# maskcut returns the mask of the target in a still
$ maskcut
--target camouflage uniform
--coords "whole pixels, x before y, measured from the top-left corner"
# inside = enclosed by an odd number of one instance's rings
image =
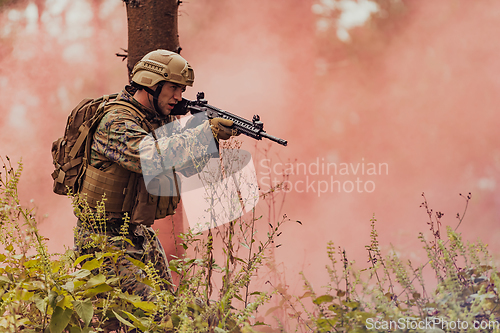
[[[129,111],[119,106],[112,106],[99,124],[94,135],[92,144],[90,165],[98,169],[104,169],[115,163],[127,170],[137,173],[148,172],[161,173],[162,165],[173,165],[175,160],[176,170],[187,176],[191,175],[197,172],[195,165],[199,165],[199,161],[192,156],[203,156],[213,140],[213,135],[208,122],[180,133],[169,132],[163,125],[174,120],[171,116],[161,118],[152,110],[145,107],[135,100],[126,87],[119,95],[117,100],[127,102],[143,114],[156,130],[157,146],[153,137],[141,125],[140,119]],[[170,282],[171,278],[165,253],[151,226],[139,224],[131,224],[127,236],[133,242],[134,246],[124,242],[118,242],[114,245],[125,248],[126,254],[144,263],[152,262],[159,273],[160,277]],[[123,213],[107,213],[108,220],[105,231],[90,227],[85,223],[78,220],[75,244],[82,254],[91,253],[95,248],[85,249],[81,245],[91,241],[90,236],[94,233],[102,233],[111,237],[118,236],[123,222]],[[150,300],[151,287],[137,281],[137,277],[144,276],[143,272],[123,257],[118,262],[120,269],[119,274],[125,277],[122,284],[124,290],[141,296],[143,300]],[[80,244],[76,244],[78,237]]]
[[[108,112],[101,121],[94,136],[91,153],[90,165],[101,169],[113,163],[117,163],[126,169],[138,173],[143,172],[141,165],[141,156],[146,165],[149,172],[153,170],[161,170],[161,162],[157,153],[153,137],[142,128],[137,118],[129,112],[118,108]],[[193,129],[189,129],[172,137],[172,133],[167,133],[165,128],[161,126],[174,120],[171,116],[159,118],[154,111],[145,107],[135,100],[125,88],[119,95],[117,100],[126,101],[143,113],[153,126],[157,129],[158,143],[164,162],[175,160],[176,170],[187,176],[197,173],[193,163],[192,156],[203,156],[208,146],[213,140],[213,135],[208,122]]]

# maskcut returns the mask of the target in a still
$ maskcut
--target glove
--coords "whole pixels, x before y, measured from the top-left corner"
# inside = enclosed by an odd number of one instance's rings
[[[209,120],[214,137],[218,140],[228,140],[231,136],[235,136],[240,134],[235,130],[229,127],[233,126],[233,121],[231,120],[220,118],[212,118],[214,119],[209,119]]]

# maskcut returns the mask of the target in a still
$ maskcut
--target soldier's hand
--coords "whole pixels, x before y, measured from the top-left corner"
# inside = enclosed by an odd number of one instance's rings
[[[209,120],[212,130],[214,137],[218,139],[219,140],[226,140],[233,136],[239,135],[239,133],[235,130],[231,128],[233,126],[233,122],[234,121],[221,118],[212,118],[214,119],[209,119]]]

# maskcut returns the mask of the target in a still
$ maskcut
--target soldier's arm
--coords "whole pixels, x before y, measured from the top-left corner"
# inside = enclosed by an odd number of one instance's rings
[[[143,173],[156,175],[160,174],[163,170],[167,171],[173,168],[178,171],[187,176],[191,175],[201,170],[210,156],[218,151],[209,123],[207,121],[200,125],[178,134],[168,135],[157,135],[157,139],[156,143],[152,134],[148,134],[140,144],[140,149],[142,168]]]
[[[163,172],[162,165],[167,169],[173,166],[180,170],[191,167],[197,163],[196,159],[207,154],[207,149],[213,140],[212,132],[207,122],[190,130],[177,134],[160,136],[156,142],[152,134],[146,132],[132,115],[111,111],[103,118],[96,131],[92,147],[93,155],[97,160],[101,158],[114,162],[131,171],[139,173],[144,172],[151,175],[157,175]]]

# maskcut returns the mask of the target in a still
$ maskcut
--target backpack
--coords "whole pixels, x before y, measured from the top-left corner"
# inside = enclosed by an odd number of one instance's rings
[[[117,93],[110,95],[106,95],[97,99],[84,99],[73,109],[67,120],[64,136],[58,139],[52,143],[52,156],[55,169],[51,176],[54,179],[53,190],[56,194],[63,195],[73,194],[79,192],[83,175],[90,159],[90,149],[93,135],[99,123],[106,113],[105,106],[107,102],[117,97]]]

